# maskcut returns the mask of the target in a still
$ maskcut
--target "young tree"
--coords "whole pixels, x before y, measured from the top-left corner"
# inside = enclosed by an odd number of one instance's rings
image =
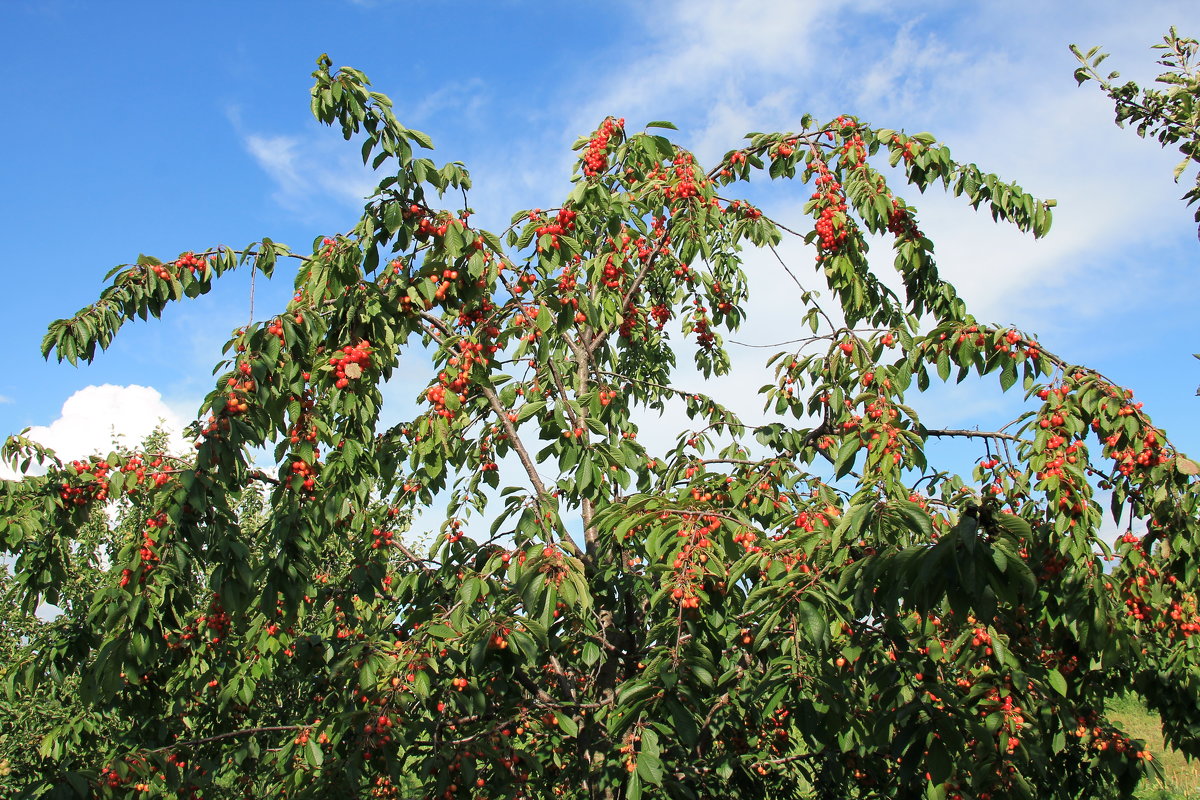
[[[401,125],[362,73],[321,57],[311,97],[316,118],[362,140],[363,161],[386,172],[356,225],[301,254],[267,238],[240,251],[219,245],[115,267],[99,302],[51,325],[43,350],[61,360],[91,360],[129,320],[159,315],[239,266],[270,276],[281,262],[296,264],[295,298],[276,315],[237,331],[195,428],[196,457],[149,465],[142,455],[63,463],[17,437],[6,455],[48,462],[46,474],[2,484],[0,530],[26,608],[57,599],[75,572],[78,535],[113,496],[139,497],[138,533],[123,544],[88,598],[8,673],[12,693],[76,675],[81,702],[121,722],[101,731],[88,716],[64,721],[45,738],[46,777],[27,786],[30,795],[565,798],[858,797],[1089,797],[1129,792],[1156,764],[1103,714],[1105,699],[1134,688],[1163,714],[1168,740],[1189,753],[1198,748],[1195,464],[1179,455],[1126,389],[1045,349],[1030,333],[978,322],[938,272],[915,211],[879,170],[886,159],[919,191],[937,184],[1038,237],[1049,230],[1052,204],[955,159],[933,136],[876,128],[847,115],[787,133],[755,134],[708,169],[653,122],[635,134],[611,117],[579,142],[573,188],[557,209],[518,211],[499,235],[471,225],[466,169],[419,156],[429,137]],[[728,369],[722,334],[740,324],[752,282],[741,268],[743,247],[774,249],[786,234],[811,243],[833,302],[801,288],[795,322],[813,333],[768,361],[770,423],[754,426],[672,375],[685,346],[707,375]],[[995,432],[927,428],[905,401],[933,382],[990,374],[1005,392],[1020,384],[1031,407],[1016,424]],[[810,222],[798,233],[730,193],[757,174],[804,184]],[[678,404],[689,416],[675,448],[649,453],[638,441],[637,415]],[[926,463],[931,437],[968,437],[982,453],[967,479]],[[409,422],[381,427],[381,384],[413,380],[425,409]],[[405,544],[411,519],[438,501],[449,509],[427,556]],[[890,237],[902,291],[893,291],[867,264],[867,236]],[[1096,489],[1109,491],[1116,516],[1149,526],[1121,536],[1110,565]],[[395,374],[401,354],[423,348],[435,362],[429,378]],[[261,523],[238,519],[238,501],[269,488]],[[250,452],[273,447],[276,468],[255,466]]]

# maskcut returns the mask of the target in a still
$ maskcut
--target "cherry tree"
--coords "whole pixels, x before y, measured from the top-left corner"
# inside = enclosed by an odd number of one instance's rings
[[[320,58],[312,92],[313,115],[355,142],[382,177],[355,225],[302,251],[266,238],[242,249],[205,243],[167,260],[144,256],[114,268],[97,302],[50,326],[43,351],[58,360],[90,362],[129,321],[159,317],[235,270],[294,274],[295,294],[285,307],[234,332],[194,427],[195,455],[133,452],[68,462],[19,435],[3,451],[17,468],[43,463],[46,471],[0,485],[0,543],[15,558],[13,592],[27,611],[73,593],[63,616],[26,638],[3,675],[13,697],[67,685],[86,712],[57,722],[36,744],[41,767],[13,785],[32,796],[629,798],[794,797],[1089,797],[1130,792],[1157,762],[1105,715],[1105,700],[1133,689],[1162,714],[1168,742],[1192,754],[1199,739],[1195,464],[1179,453],[1128,390],[1048,349],[1030,332],[978,321],[940,273],[908,192],[940,188],[1035,237],[1049,232],[1053,205],[954,157],[933,135],[879,128],[851,116],[800,120],[797,131],[752,134],[711,166],[672,140],[665,121],[633,127],[610,116],[580,141],[570,190],[554,209],[517,210],[508,229],[493,233],[471,223],[468,169],[429,159],[430,138],[401,124],[363,74]],[[749,293],[783,290],[742,271],[747,251],[776,253],[789,288],[798,271],[777,250],[788,235],[810,244],[823,293],[798,288],[794,325],[805,337],[765,362],[768,422],[754,424],[677,377],[677,357],[692,357],[704,376],[730,369],[724,337],[745,320]],[[1004,431],[926,428],[908,401],[934,384],[973,375],[1024,395],[1026,413]],[[750,179],[788,181],[806,198],[804,219],[783,221],[737,195]],[[926,459],[929,441],[966,438],[979,452],[969,475]],[[87,533],[116,504],[130,522],[99,569]],[[639,421],[664,408],[680,429],[676,445],[650,452],[639,440]],[[384,386],[407,388],[421,406],[412,420],[381,424]],[[867,260],[867,241],[892,243],[897,279],[884,280]],[[1109,545],[1101,531],[1107,513],[1148,526]],[[439,527],[422,529],[433,508],[447,510]],[[98,574],[79,592],[82,563]]]

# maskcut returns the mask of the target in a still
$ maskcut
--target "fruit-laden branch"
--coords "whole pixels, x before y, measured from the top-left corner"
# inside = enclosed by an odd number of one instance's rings
[[[541,503],[549,503],[551,496],[537,471],[535,463],[517,432],[515,425],[509,419],[497,394],[491,387],[480,384],[479,389],[505,430],[509,442],[518,456]],[[440,343],[443,336],[453,334],[445,322],[426,312],[422,312],[421,318],[438,331],[427,330],[431,336]],[[567,531],[559,530],[560,539],[575,557],[585,560],[586,556]]]
[[[561,707],[559,703],[548,693],[543,689],[537,686],[525,673],[518,665],[514,667],[513,675],[515,679],[534,699],[537,704],[542,706],[556,709]]]
[[[287,257],[309,262],[311,258],[293,252],[286,246],[265,238],[260,242],[241,250],[220,246],[199,252],[188,252],[167,263],[141,255],[136,263],[117,265],[106,275],[114,282],[103,290],[98,301],[82,309],[69,318],[57,320],[50,325],[41,345],[42,357],[49,358],[51,352],[56,350],[58,360],[75,364],[80,358],[89,363],[94,359],[96,346],[106,350],[123,324],[136,318],[160,317],[169,303],[206,294],[212,289],[212,280],[247,263],[256,271],[270,277],[278,257]]]

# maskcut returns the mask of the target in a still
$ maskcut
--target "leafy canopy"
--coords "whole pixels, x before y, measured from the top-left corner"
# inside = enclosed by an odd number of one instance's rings
[[[314,116],[361,143],[362,157],[383,176],[354,227],[300,252],[267,237],[240,250],[218,245],[114,267],[98,302],[51,326],[43,350],[61,361],[91,361],[131,319],[158,317],[233,270],[295,270],[295,295],[283,310],[234,332],[194,428],[195,454],[121,453],[66,463],[19,435],[8,440],[5,456],[46,470],[0,486],[0,542],[15,558],[11,591],[27,615],[41,602],[63,603],[65,614],[21,639],[4,673],[11,699],[27,702],[51,685],[72,693],[82,713],[56,720],[4,781],[34,796],[639,798],[782,797],[1092,797],[1130,790],[1156,763],[1104,715],[1105,700],[1132,688],[1163,714],[1168,740],[1191,753],[1200,739],[1195,472],[1124,388],[1045,349],[1030,333],[977,321],[939,273],[916,212],[888,175],[922,192],[936,185],[1037,237],[1050,230],[1052,204],[954,157],[934,136],[874,127],[856,118],[802,119],[797,132],[757,133],[707,167],[655,121],[637,133],[611,117],[578,142],[572,189],[555,209],[520,210],[499,234],[472,225],[467,168],[430,160],[428,136],[403,126],[363,74],[321,57],[311,95]],[[674,375],[677,355],[689,351],[707,376],[730,367],[723,336],[742,323],[751,291],[796,291],[795,326],[812,332],[767,361],[767,424],[754,426]],[[1029,411],[1002,431],[930,429],[905,401],[935,381],[992,375],[1002,391],[1023,388]],[[810,244],[829,299],[801,287],[791,264],[751,281],[742,268],[746,248],[774,250],[787,234]],[[784,225],[735,194],[741,183],[766,177],[804,187],[806,221]],[[982,454],[968,477],[927,462],[926,445],[934,437],[971,438]],[[674,448],[648,453],[636,422],[657,409],[682,428]],[[421,412],[390,428],[380,423],[387,381],[417,394]],[[1098,490],[1108,493],[1114,514],[1149,526],[1122,536],[1110,563]],[[898,279],[886,283],[867,261],[868,236],[892,245]],[[413,544],[413,519],[446,507],[428,553]],[[97,523],[114,543],[103,562],[93,559]]]

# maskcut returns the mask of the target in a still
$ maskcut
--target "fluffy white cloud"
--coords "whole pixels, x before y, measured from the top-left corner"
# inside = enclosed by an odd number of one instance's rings
[[[163,399],[159,391],[149,386],[104,384],[88,386],[76,391],[63,405],[58,418],[48,425],[31,427],[25,435],[51,449],[62,459],[78,459],[110,452],[116,441],[128,446],[136,446],[159,426],[168,432],[170,449],[178,453],[189,446],[182,436],[183,420]],[[15,476],[7,466],[0,466],[1,477],[10,478]]]

